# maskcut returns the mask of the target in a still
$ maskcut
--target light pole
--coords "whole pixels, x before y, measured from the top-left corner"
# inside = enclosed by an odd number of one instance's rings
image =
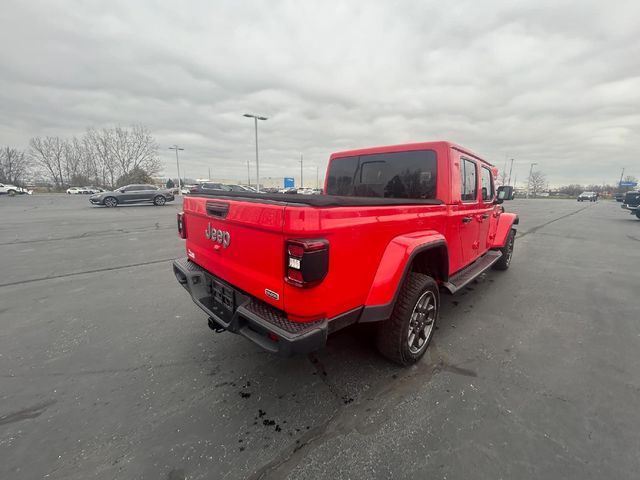
[[[174,145],[168,148],[171,150],[175,150],[176,155],[176,159],[178,176],[178,194],[181,194],[181,180],[179,164],[179,158],[178,151],[182,151],[185,149],[183,148],[182,148],[177,145]]]
[[[537,165],[537,163],[531,163],[530,166],[530,173],[528,178],[527,193],[526,198],[528,199],[529,197],[531,185],[531,182],[532,170],[535,165]]]
[[[319,168],[320,167],[316,166],[316,190],[320,189],[319,188]]]
[[[514,160],[512,157],[511,162],[509,174],[509,178],[508,185],[511,185],[511,177],[513,165]]]
[[[301,152],[300,159],[301,178],[300,183],[300,188],[304,188],[303,181],[303,155]]]
[[[260,182],[259,167],[258,144],[258,129],[257,124],[258,120],[266,120],[269,118],[262,116],[255,115],[253,114],[245,114],[242,116],[249,118],[254,118],[255,134],[256,161],[256,188],[257,192],[260,192]]]
[[[625,169],[623,166],[619,182],[619,187],[618,185],[619,190],[621,188],[621,184],[623,179]]]

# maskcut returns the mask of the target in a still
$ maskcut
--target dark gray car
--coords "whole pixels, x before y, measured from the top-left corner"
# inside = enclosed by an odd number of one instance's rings
[[[121,204],[152,203],[158,206],[163,206],[166,202],[175,200],[173,192],[166,189],[159,189],[153,185],[141,184],[134,184],[122,187],[112,191],[108,191],[93,195],[89,199],[90,203],[97,205],[103,205],[107,207],[115,207]]]

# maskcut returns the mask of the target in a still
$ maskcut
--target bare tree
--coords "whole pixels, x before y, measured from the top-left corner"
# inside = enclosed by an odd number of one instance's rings
[[[25,175],[27,175],[30,165],[29,159],[24,152],[7,146],[0,149],[0,182],[18,185],[24,180]]]
[[[65,161],[65,141],[57,137],[35,137],[31,139],[30,144],[29,157],[48,174],[57,188],[64,187],[66,178],[65,175],[66,170]]]
[[[141,170],[150,175],[156,174],[162,168],[158,155],[158,146],[147,128],[138,124],[129,129],[120,127],[109,129],[88,129],[83,140],[87,157],[93,166],[96,176],[102,178],[102,185],[116,186],[117,178],[125,178],[133,171]]]
[[[84,150],[83,145],[75,136],[72,139],[64,142],[64,170],[67,183],[72,184],[86,183],[87,176],[83,166]]]
[[[501,185],[505,185],[507,184],[508,176],[506,169],[501,171],[500,172],[498,178],[498,184]]]
[[[530,192],[533,196],[537,196],[537,194],[543,190],[547,184],[546,176],[543,172],[539,171],[532,171],[528,181]]]
[[[146,127],[140,125],[136,125],[128,129],[117,127],[110,131],[110,153],[117,162],[121,173],[126,174],[135,169],[141,169],[150,174],[156,174],[160,169],[160,165],[158,157],[158,147]]]
[[[114,188],[119,178],[129,178],[132,172],[142,172],[148,176],[156,174],[161,168],[157,145],[147,128],[138,124],[130,128],[121,127],[97,129],[89,128],[81,139],[74,137],[69,140],[65,140],[58,137],[34,137],[30,143],[30,156],[50,178],[57,188],[72,184],[94,183]]]

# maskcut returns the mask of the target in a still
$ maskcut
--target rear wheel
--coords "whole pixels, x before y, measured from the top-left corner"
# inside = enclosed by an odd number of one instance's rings
[[[515,229],[511,229],[506,242],[504,246],[500,250],[502,255],[498,261],[494,264],[493,268],[497,270],[507,270],[509,267],[512,259],[515,239],[516,231]]]
[[[159,206],[161,206],[165,204],[166,202],[166,198],[163,196],[159,195],[155,197],[153,201],[154,205]]]
[[[112,208],[117,206],[118,202],[116,198],[114,197],[108,197],[104,199],[104,205],[109,208]]]
[[[640,207],[636,209],[635,214],[638,219],[640,219]]]
[[[17,192],[15,191],[17,190],[10,189],[12,190],[8,190],[7,194],[10,196],[15,196]]]
[[[438,286],[434,279],[424,274],[410,272],[404,282],[395,305],[391,318],[379,325],[377,335],[377,345],[380,352],[389,359],[401,365],[409,365],[419,361],[426,351],[435,330],[435,326],[439,312],[439,291]]]

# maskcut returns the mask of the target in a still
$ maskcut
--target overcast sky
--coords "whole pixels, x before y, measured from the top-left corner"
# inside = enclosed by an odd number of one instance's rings
[[[80,136],[88,126],[147,124],[159,143],[166,174],[175,175],[175,158],[167,148],[175,142],[185,148],[180,161],[188,177],[206,177],[210,166],[213,177],[246,180],[247,157],[255,179],[253,121],[242,116],[246,111],[270,117],[259,125],[262,176],[299,176],[299,156],[305,154],[305,175],[315,180],[316,166],[322,171],[332,150],[441,139],[463,144],[503,169],[506,158],[515,158],[514,174],[523,182],[531,162],[537,162],[551,184],[616,182],[622,167],[640,178],[640,2],[602,1],[453,2],[433,1],[214,1],[56,1],[2,0],[0,39],[0,144],[26,149],[30,137],[37,135]]]

